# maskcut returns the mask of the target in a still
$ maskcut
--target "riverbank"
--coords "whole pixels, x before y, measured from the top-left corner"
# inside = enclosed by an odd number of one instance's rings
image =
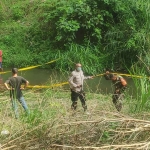
[[[9,149],[13,150],[17,150],[28,149],[26,150],[37,149],[64,149],[64,148],[68,150],[73,149],[94,149],[98,148],[101,149],[130,148],[134,148],[146,145],[149,141],[148,135],[150,122],[149,118],[150,112],[135,113],[131,113],[131,104],[127,99],[123,103],[124,107],[120,113],[118,113],[112,103],[111,99],[111,95],[104,95],[91,93],[87,93],[88,114],[83,112],[80,101],[78,103],[78,107],[76,112],[73,112],[70,108],[71,103],[70,100],[70,92],[60,88],[56,89],[48,89],[43,91],[31,90],[24,91],[24,95],[25,97],[31,112],[29,116],[25,115],[20,105],[19,106],[20,119],[14,119],[14,114],[11,108],[8,91],[1,94],[0,103],[0,131],[9,131],[8,135],[1,135],[0,139],[1,149],[4,150]]]

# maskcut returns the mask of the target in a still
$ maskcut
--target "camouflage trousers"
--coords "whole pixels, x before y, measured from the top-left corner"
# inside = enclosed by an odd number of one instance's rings
[[[72,90],[71,91],[71,100],[72,102],[71,109],[76,110],[77,106],[78,97],[80,99],[82,106],[84,109],[85,112],[87,109],[86,101],[85,96],[85,95],[84,91],[76,92]]]
[[[120,112],[122,108],[122,101],[124,97],[124,94],[120,92],[117,92],[115,91],[112,97],[113,105],[114,103],[115,107],[117,110],[118,111]]]

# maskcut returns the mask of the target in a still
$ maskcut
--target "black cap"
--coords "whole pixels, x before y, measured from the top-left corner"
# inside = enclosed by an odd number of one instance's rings
[[[114,76],[114,74],[110,73],[109,76],[109,77],[111,80]]]

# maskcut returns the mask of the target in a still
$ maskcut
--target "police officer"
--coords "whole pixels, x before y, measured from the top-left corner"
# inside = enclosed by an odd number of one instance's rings
[[[83,83],[84,79],[91,79],[94,77],[92,76],[84,76],[82,69],[82,65],[79,63],[78,62],[75,66],[75,70],[72,72],[71,73],[71,74],[68,81],[69,81],[69,83],[71,91],[71,99],[72,103],[71,108],[74,110],[76,110],[77,106],[77,102],[78,98],[80,99],[82,106],[84,109],[85,112],[87,109],[85,94],[85,92],[83,90]]]

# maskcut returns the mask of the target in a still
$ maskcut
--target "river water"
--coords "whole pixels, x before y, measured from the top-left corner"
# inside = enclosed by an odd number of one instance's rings
[[[27,71],[22,71],[18,72],[18,75],[22,76],[28,80],[32,86],[37,85],[46,85],[50,86],[59,83],[68,82],[69,73],[60,73],[60,72],[48,69],[42,69],[34,68],[36,69],[25,70]],[[102,76],[98,76],[93,79],[85,80],[84,85],[84,90],[89,92],[107,94],[112,93],[114,88],[113,87],[110,80],[105,80]],[[135,91],[135,87],[132,79],[131,78],[125,77],[128,83],[128,86],[130,90],[128,90],[130,95],[134,95]],[[9,78],[12,75],[11,72],[6,73],[2,74],[1,73],[1,77],[3,81],[3,82]],[[63,85],[63,88],[69,90],[69,85],[67,84],[68,85]],[[10,69],[7,69],[3,71],[10,71]]]

